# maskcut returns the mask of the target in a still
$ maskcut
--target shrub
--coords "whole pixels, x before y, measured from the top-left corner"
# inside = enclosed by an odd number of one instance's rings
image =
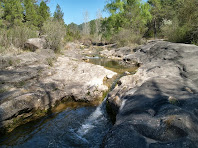
[[[1,32],[0,37],[0,42],[1,48],[0,46],[1,52],[11,49],[9,48],[12,46],[19,48],[24,48],[24,43],[25,43],[27,39],[35,37],[37,37],[37,34],[35,30],[29,28],[24,25],[20,26],[14,26],[13,28],[7,29],[2,28],[0,31]],[[10,52],[12,52],[11,50]]]
[[[189,33],[189,28],[186,26],[179,26],[179,24],[177,20],[173,20],[173,22],[168,24],[164,24],[162,27],[162,33],[166,39],[167,38],[169,41],[176,42],[185,42],[187,41],[186,38],[188,31]]]
[[[52,49],[56,52],[59,52],[61,48],[61,44],[63,40],[65,35],[66,35],[66,30],[64,24],[61,22],[59,22],[55,20],[49,20],[45,22],[42,28],[43,34],[47,35],[46,36],[46,46],[51,49]]]
[[[111,41],[113,42],[117,42],[118,44],[118,46],[124,46],[132,44],[141,44],[143,43],[142,36],[140,34],[136,34],[132,31],[127,29],[124,29],[120,31],[120,32],[113,36]]]
[[[77,40],[80,40],[81,38],[80,31],[73,30],[68,27],[66,33],[66,35],[64,39],[65,41],[69,42]]]

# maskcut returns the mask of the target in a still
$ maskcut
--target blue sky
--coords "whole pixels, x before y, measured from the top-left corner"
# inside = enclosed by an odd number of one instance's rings
[[[88,11],[89,13],[89,20],[92,20],[96,18],[96,14],[98,9],[100,9],[102,12],[103,17],[107,17],[108,15],[108,13],[103,11],[104,7],[106,3],[106,0],[50,0],[50,3],[49,1],[48,5],[50,8],[52,14],[55,10],[57,3],[59,4],[64,13],[64,19],[66,24],[70,24],[72,22],[79,24],[83,23],[83,12]]]

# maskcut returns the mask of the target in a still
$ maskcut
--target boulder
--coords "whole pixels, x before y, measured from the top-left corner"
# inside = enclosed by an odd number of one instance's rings
[[[25,44],[25,48],[30,50],[34,52],[35,51],[38,49],[40,49],[44,48],[44,47],[46,43],[45,39],[43,38],[30,38],[32,39],[28,39]]]

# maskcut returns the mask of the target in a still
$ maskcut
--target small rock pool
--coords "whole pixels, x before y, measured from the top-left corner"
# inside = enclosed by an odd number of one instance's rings
[[[46,148],[44,147],[51,148],[63,147],[68,148],[77,147],[90,148],[92,147],[97,148],[101,146],[104,137],[112,126],[112,124],[106,112],[105,105],[105,100],[103,103],[98,106],[86,106],[80,107],[80,104],[70,107],[59,113],[55,113],[48,116],[43,119],[28,123],[17,128],[12,132],[10,134],[0,138],[0,147],[5,148],[9,147],[22,148]]]
[[[87,56],[86,59],[88,60],[87,62],[97,65],[100,65],[105,67],[106,68],[119,74],[122,74],[127,71],[127,72],[134,73],[137,68],[137,67],[133,65],[129,67],[129,66],[124,65],[122,61],[120,60],[116,60],[103,57],[98,56],[90,57]]]

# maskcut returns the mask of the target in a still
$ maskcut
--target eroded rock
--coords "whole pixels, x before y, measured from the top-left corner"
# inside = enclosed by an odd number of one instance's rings
[[[125,61],[136,61],[143,64],[142,65],[134,76],[126,76],[121,78],[118,85],[110,93],[108,100],[112,100],[117,94],[122,102],[119,108],[114,127],[107,135],[104,141],[104,147],[131,147],[136,148],[143,147],[156,148],[154,147],[173,148],[188,148],[186,147],[195,148],[198,146],[198,117],[196,112],[198,104],[197,96],[198,88],[198,65],[196,64],[198,59],[198,47],[193,45],[179,44],[171,43],[163,41],[155,41],[134,49],[135,54],[127,55],[124,57]],[[112,107],[115,111],[117,110]]]
[[[20,117],[24,124],[28,118],[33,115],[36,110],[50,110],[59,102],[63,100],[65,101],[70,100],[75,101],[88,102],[99,101],[103,98],[103,93],[110,89],[102,82],[107,77],[112,78],[116,73],[106,69],[104,67],[84,62],[78,59],[72,57],[68,57],[64,55],[58,57],[54,54],[52,50],[43,49],[35,52],[29,52],[21,54],[16,56],[21,62],[15,66],[3,67],[0,71],[0,129],[7,127],[13,124],[15,125],[19,125],[22,123],[16,123],[16,118]]]

